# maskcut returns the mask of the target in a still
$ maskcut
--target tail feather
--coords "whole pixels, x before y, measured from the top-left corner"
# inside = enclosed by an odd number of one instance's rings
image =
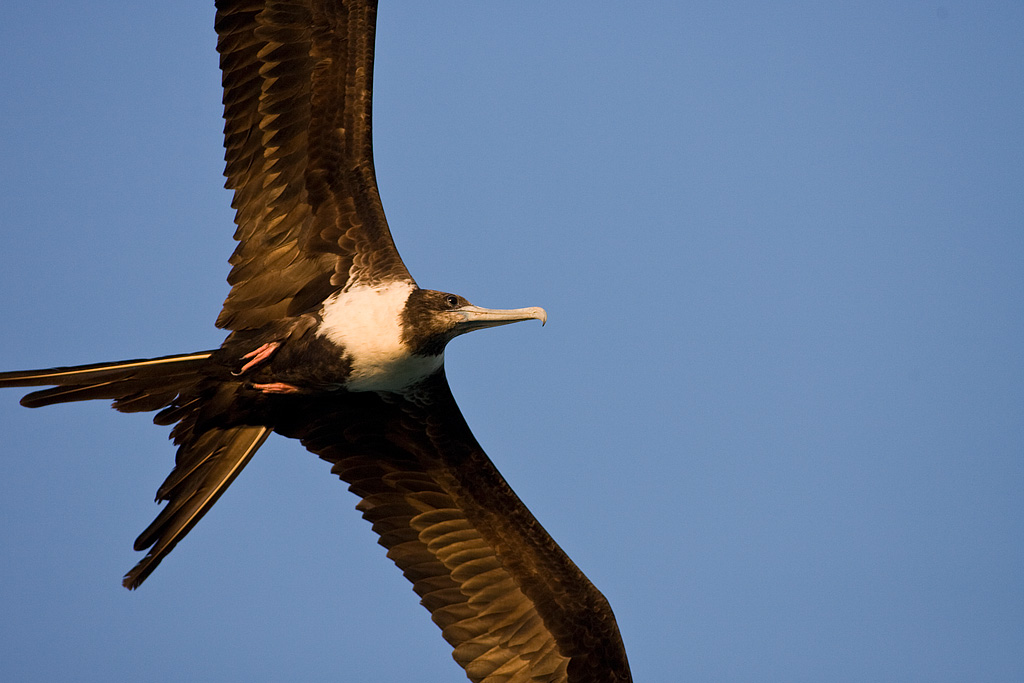
[[[115,401],[114,407],[123,412],[130,412],[154,410],[169,405],[181,390],[195,383],[198,370],[203,367],[213,352],[204,351],[189,354],[57,368],[0,373],[0,388],[9,387],[52,386],[52,388],[30,393],[21,399],[21,404],[31,408],[65,402],[99,399],[111,399]]]
[[[206,369],[213,350],[188,354],[69,367],[0,373],[0,388],[46,386],[51,387],[27,394],[20,402],[27,407],[38,407],[57,403],[95,399],[112,399],[114,408],[123,412],[160,411],[153,420],[159,425],[175,425],[171,435],[179,446],[174,468],[157,492],[157,501],[168,501],[156,518],[136,540],[135,549],[149,552],[124,578],[123,584],[130,589],[136,589],[213,505],[252,457],[271,431],[269,427],[257,425],[225,425],[222,413],[230,409],[240,384],[225,383],[209,378]]]
[[[73,402],[97,399],[105,399],[114,398],[111,393],[118,384],[114,381],[107,381],[94,384],[84,385],[59,386],[49,389],[32,392],[23,397],[21,404],[26,407],[33,408],[67,402]]]
[[[162,560],[214,504],[270,434],[270,429],[262,426],[251,426],[207,431],[193,447],[183,446],[181,450],[197,449],[205,454],[196,458],[199,462],[199,466],[176,478],[177,467],[167,479],[177,479],[176,489],[167,493],[169,501],[157,517],[137,539],[134,548],[141,551],[149,548],[147,555],[124,577],[123,586],[134,590],[147,578]]]
[[[202,399],[200,398],[195,398],[184,402],[180,405],[175,405],[167,407],[162,410],[154,416],[153,420],[156,425],[167,426],[172,425],[182,420],[189,414],[199,409]]]

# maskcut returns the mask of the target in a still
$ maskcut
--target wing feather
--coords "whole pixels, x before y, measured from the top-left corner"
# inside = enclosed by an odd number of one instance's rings
[[[216,23],[224,92],[226,186],[234,192],[237,249],[231,257],[230,290],[217,324],[232,330],[259,328],[268,322],[314,309],[333,292],[355,280],[368,283],[398,279],[412,281],[393,244],[378,194],[372,158],[371,109],[376,2],[362,1],[219,0]]]
[[[351,394],[301,406],[276,426],[277,431],[300,438],[309,449],[333,464],[332,469],[360,499],[357,507],[372,525],[392,561],[401,569],[453,649],[453,655],[472,681],[492,683],[553,682],[619,683],[631,680],[624,650],[609,603],[556,544],[509,487],[470,433],[441,374],[425,394],[416,400],[384,399],[372,394]]]

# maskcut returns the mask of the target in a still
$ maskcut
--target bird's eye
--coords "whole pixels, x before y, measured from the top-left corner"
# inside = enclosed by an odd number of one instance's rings
[[[453,295],[449,295],[445,297],[445,301],[448,306],[453,308],[459,305],[459,298]]]

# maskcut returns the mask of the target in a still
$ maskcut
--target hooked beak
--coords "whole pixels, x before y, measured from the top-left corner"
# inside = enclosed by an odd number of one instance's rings
[[[451,311],[461,316],[463,320],[457,323],[456,331],[460,334],[474,330],[503,325],[533,319],[540,320],[543,326],[546,322],[548,313],[541,307],[532,307],[516,309],[488,309],[473,305],[467,305]]]

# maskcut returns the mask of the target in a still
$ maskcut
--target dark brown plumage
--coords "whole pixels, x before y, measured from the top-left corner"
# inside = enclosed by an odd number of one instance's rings
[[[276,431],[299,438],[306,447],[334,465],[332,469],[362,500],[358,506],[388,551],[388,557],[400,567],[454,650],[452,654],[473,681],[572,681],[596,683],[631,680],[624,650],[609,603],[553,540],[514,493],[472,436],[441,374],[422,390],[431,397],[429,404],[340,393],[333,402],[316,401],[300,408],[294,419],[282,418]]]
[[[441,352],[449,339],[470,329],[543,316],[543,310],[485,311],[456,296],[416,288],[392,241],[377,190],[372,159],[371,102],[376,3],[367,1],[219,0],[216,23],[223,75],[227,188],[234,191],[238,245],[231,258],[230,291],[216,324],[231,331],[221,349],[177,356],[27,372],[0,373],[0,386],[53,386],[24,397],[26,407],[97,398],[113,399],[118,411],[158,411],[154,422],[170,426],[178,449],[175,467],[157,493],[167,504],[135,543],[148,554],[125,578],[125,586],[137,588],[218,499],[272,431],[297,439],[327,462],[361,499],[358,506],[414,588],[472,681],[612,683],[631,680],[624,650],[609,603],[562,551],[512,491],[475,440],[452,397],[444,373]],[[405,292],[395,340],[357,339],[345,316],[354,302],[380,298],[385,304]],[[402,351],[379,379],[365,368],[362,346],[377,344],[371,353]],[[408,375],[408,383],[386,388]]]
[[[336,2],[218,2],[216,24],[223,77],[227,188],[234,190],[238,246],[231,258],[230,291],[216,324],[230,330],[251,329],[314,307],[351,278],[369,281],[412,280],[393,243],[379,197],[373,167],[371,131],[371,103],[376,3]]]

